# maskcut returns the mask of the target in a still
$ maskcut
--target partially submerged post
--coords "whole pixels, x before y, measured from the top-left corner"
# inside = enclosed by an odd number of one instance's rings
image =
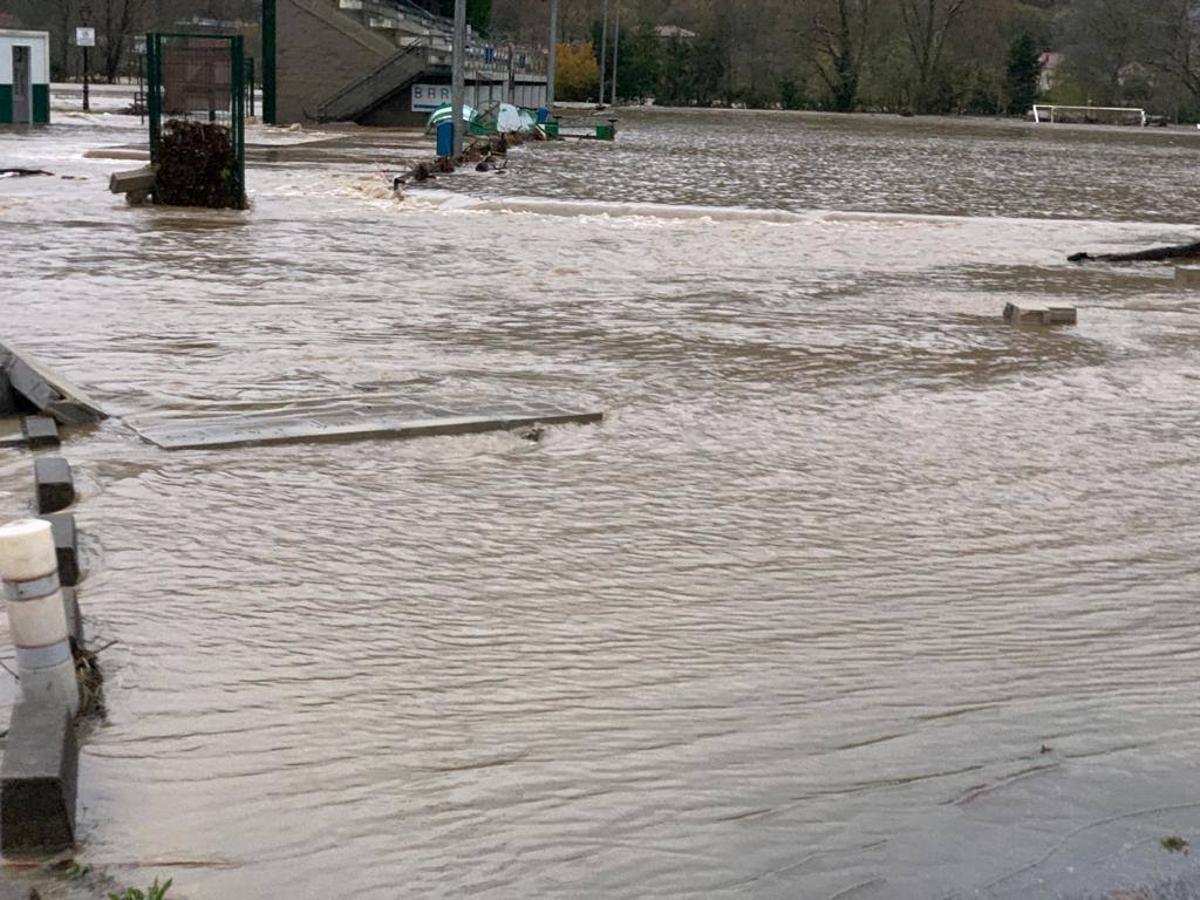
[[[78,712],[80,699],[59,577],[57,555],[50,523],[39,519],[23,519],[0,527],[0,577],[3,581],[8,618],[16,655],[22,697],[27,702],[52,705],[66,709],[72,717]]]

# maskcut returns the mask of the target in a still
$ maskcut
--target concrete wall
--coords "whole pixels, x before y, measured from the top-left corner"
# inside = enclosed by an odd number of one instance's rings
[[[312,119],[319,104],[396,52],[396,47],[321,0],[279,0],[277,7],[277,97],[276,120],[280,125]]]

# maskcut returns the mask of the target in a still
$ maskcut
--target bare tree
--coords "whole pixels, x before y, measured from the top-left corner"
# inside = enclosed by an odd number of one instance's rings
[[[915,112],[927,112],[930,108],[932,84],[941,61],[947,38],[957,22],[971,5],[972,0],[899,0],[900,13],[913,65],[912,107]]]
[[[115,83],[129,46],[131,36],[143,25],[146,0],[97,0],[99,8],[98,19],[98,29],[103,37],[103,57],[104,75],[109,84]]]
[[[817,70],[830,92],[835,110],[851,112],[856,106],[863,65],[871,44],[874,7],[873,0],[826,0],[814,10],[813,21],[814,42],[819,56]]]

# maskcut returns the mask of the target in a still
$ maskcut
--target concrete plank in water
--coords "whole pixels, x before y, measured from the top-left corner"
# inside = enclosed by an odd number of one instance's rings
[[[571,411],[544,405],[516,405],[485,410],[455,411],[416,405],[385,410],[375,409],[360,412],[314,413],[272,413],[142,424],[133,426],[144,439],[167,450],[216,448],[289,443],[423,437],[510,430],[531,425],[586,424],[602,421],[604,413]]]
[[[0,364],[13,391],[38,410],[54,418],[59,424],[68,425],[86,424],[100,421],[106,417],[100,407],[84,394],[82,390],[59,375],[42,366],[26,354],[10,345],[0,343]]]

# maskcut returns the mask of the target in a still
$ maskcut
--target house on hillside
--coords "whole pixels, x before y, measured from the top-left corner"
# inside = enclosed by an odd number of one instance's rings
[[[697,33],[676,25],[660,25],[655,27],[655,33],[658,38],[666,40],[692,40],[697,37]]]
[[[1040,59],[1041,71],[1039,83],[1039,92],[1044,95],[1053,89],[1056,83],[1056,74],[1064,59],[1064,54],[1056,51],[1042,53]]]

